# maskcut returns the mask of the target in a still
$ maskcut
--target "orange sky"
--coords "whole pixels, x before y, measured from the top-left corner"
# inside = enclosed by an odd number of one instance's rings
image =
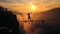
[[[14,10],[23,12],[27,12],[31,10],[31,6],[30,8],[31,4],[33,4],[37,7],[36,8],[34,11],[32,10],[33,13],[35,10],[35,12],[38,11],[43,11],[48,10],[53,8],[60,7],[60,0],[7,0],[9,1],[5,0],[7,1],[1,0],[0,1],[1,1],[0,4],[0,5],[8,8]]]
[[[28,11],[32,11],[32,12],[43,12],[43,11],[50,10],[50,9],[56,8],[56,7],[60,7],[60,0],[0,0],[0,6],[7,7],[9,10],[13,10],[18,12],[22,12],[22,13],[28,12]],[[27,15],[25,14],[24,15],[17,15],[17,18],[19,21],[27,19]],[[29,25],[30,26],[28,23],[25,23],[26,24],[20,22],[22,26],[22,24],[24,24],[26,30],[27,29]],[[31,10],[31,6],[32,4],[36,6],[36,9],[35,10]],[[39,17],[39,15],[36,15],[37,17]],[[35,17],[35,16],[34,16]],[[35,19],[35,18],[34,19]]]

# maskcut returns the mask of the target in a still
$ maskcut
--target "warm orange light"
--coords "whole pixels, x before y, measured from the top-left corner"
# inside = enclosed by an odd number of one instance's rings
[[[31,10],[35,10],[36,8],[36,6],[35,5],[31,5]]]

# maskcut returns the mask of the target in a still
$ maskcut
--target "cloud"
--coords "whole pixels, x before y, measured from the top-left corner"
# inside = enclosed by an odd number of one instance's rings
[[[32,3],[37,6],[37,11],[40,11],[40,9],[43,10],[56,7],[60,7],[60,2],[59,4],[60,0],[0,0],[0,6],[2,6],[10,8],[16,10],[21,11],[25,10],[23,11],[29,11],[24,9],[27,8],[25,9],[29,9],[29,5]],[[57,2],[56,3],[56,1],[57,1]]]
[[[0,2],[11,2],[9,3],[13,2],[22,3],[29,3],[33,2],[34,3],[45,4],[57,3],[60,3],[60,0],[0,0]]]
[[[9,2],[6,0],[0,0],[0,2]]]
[[[11,3],[15,2],[19,3],[20,2],[24,2],[21,0],[0,0],[0,2],[3,2],[8,3],[6,2],[10,3],[13,2]]]
[[[6,2],[4,3],[9,2],[11,1],[6,0],[0,0],[0,2]]]

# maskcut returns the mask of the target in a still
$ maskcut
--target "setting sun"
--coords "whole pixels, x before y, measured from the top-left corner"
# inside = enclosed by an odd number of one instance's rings
[[[31,10],[35,10],[36,8],[36,6],[35,5],[31,5]]]

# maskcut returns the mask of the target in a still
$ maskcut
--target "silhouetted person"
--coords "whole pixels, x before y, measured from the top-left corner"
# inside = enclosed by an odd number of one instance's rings
[[[28,20],[31,20],[31,15],[30,17],[31,13],[28,12],[27,14],[28,16]]]

